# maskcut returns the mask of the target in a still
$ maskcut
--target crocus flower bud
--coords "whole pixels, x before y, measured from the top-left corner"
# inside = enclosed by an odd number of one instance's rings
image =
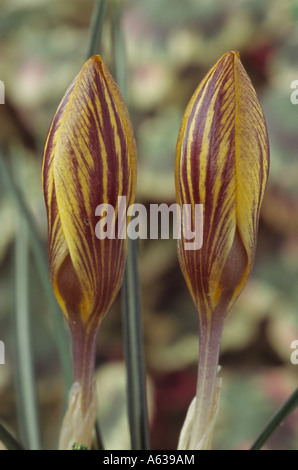
[[[187,107],[181,124],[176,153],[176,189],[177,199],[181,206],[189,204],[194,214],[195,204],[203,204],[203,239],[202,248],[198,250],[186,250],[183,234],[178,243],[178,256],[182,272],[198,312],[200,349],[196,412],[199,423],[194,421],[189,445],[193,448],[201,441],[201,446],[210,446],[211,438],[206,432],[214,414],[214,398],[216,394],[216,378],[219,349],[224,319],[243,288],[252,269],[255,253],[260,209],[268,177],[269,163],[269,147],[265,119],[253,86],[242,65],[237,52],[227,52],[209,72],[197,88]]]
[[[115,208],[113,225],[123,225],[123,215],[134,199],[136,178],[136,147],[131,123],[125,103],[116,84],[99,56],[94,56],[87,61],[64,95],[51,124],[45,146],[43,160],[43,187],[48,219],[48,239],[51,283],[56,297],[63,311],[72,335],[74,362],[74,375],[76,398],[69,402],[79,402],[82,409],[82,416],[89,407],[93,394],[93,377],[95,348],[97,333],[101,322],[118,293],[123,278],[126,256],[126,237],[97,237],[95,229],[99,217],[95,210],[100,204]],[[124,196],[125,206],[120,213],[118,205],[118,196]],[[81,396],[78,392],[78,383],[81,388]]]

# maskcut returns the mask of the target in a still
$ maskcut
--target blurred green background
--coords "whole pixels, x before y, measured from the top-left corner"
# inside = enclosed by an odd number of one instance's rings
[[[298,385],[298,366],[291,363],[291,343],[298,338],[298,106],[291,103],[291,82],[298,79],[298,0],[256,0],[123,0],[122,24],[127,54],[127,100],[133,121],[138,148],[138,182],[137,201],[144,204],[175,202],[174,181],[175,146],[183,111],[196,87],[212,65],[228,50],[238,50],[242,61],[255,87],[266,116],[271,148],[271,167],[269,183],[261,214],[255,267],[244,291],[231,312],[225,326],[220,361],[222,367],[223,387],[220,413],[214,438],[214,449],[248,449],[272,415]],[[94,2],[90,0],[0,0],[0,79],[5,83],[5,105],[0,105],[0,144],[7,163],[32,213],[45,247],[47,242],[47,225],[40,178],[43,147],[50,122],[64,92],[84,63],[89,39],[88,31]],[[196,315],[177,261],[175,240],[142,240],[139,246],[139,267],[142,290],[143,328],[150,414],[150,438],[152,449],[175,449],[188,406],[195,393],[198,343]],[[16,243],[27,242],[21,215],[0,177],[0,338],[5,344],[5,365],[0,365],[0,419],[22,438],[22,415],[18,395],[14,309],[18,301],[16,253]],[[31,342],[43,449],[56,448],[66,389],[56,343],[50,308],[30,248],[28,269],[29,301],[32,330]],[[120,294],[99,332],[96,364],[98,381],[102,435],[108,449],[129,449],[126,416]],[[297,409],[267,442],[266,449],[298,449],[298,414]],[[100,54],[113,73],[111,5],[109,1]]]

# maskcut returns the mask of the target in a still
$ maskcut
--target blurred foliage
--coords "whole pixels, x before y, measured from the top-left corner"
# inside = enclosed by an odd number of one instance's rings
[[[246,288],[227,320],[223,338],[221,360],[223,380],[222,404],[213,447],[247,449],[275,411],[297,386],[298,366],[290,363],[291,342],[298,339],[298,133],[298,107],[290,103],[291,82],[298,79],[298,0],[256,0],[129,0],[124,3],[123,28],[126,44],[128,67],[128,103],[133,120],[138,145],[139,163],[137,200],[143,204],[175,202],[174,177],[175,144],[183,111],[195,88],[211,66],[228,50],[239,50],[242,61],[257,91],[266,116],[271,148],[271,170],[269,184],[262,210],[255,268]],[[42,196],[40,175],[43,145],[52,116],[64,92],[83,64],[88,44],[88,31],[93,4],[91,0],[60,1],[56,0],[0,0],[0,78],[5,84],[5,105],[0,105],[0,143],[34,217],[45,246],[47,238],[45,210]],[[172,240],[142,240],[139,247],[146,360],[148,375],[152,449],[174,449],[189,404],[195,393],[198,342],[196,316],[177,262],[176,243]],[[33,261],[29,266],[30,301],[34,360],[43,448],[56,448],[65,390],[48,304]],[[6,345],[6,365],[0,365],[0,418],[18,433],[17,392],[14,380],[15,370],[14,326],[12,320],[15,303],[14,241],[20,215],[0,182],[0,338]],[[97,357],[102,436],[107,447],[123,449],[129,447],[125,430],[125,394],[121,371],[123,356],[121,333],[120,297],[118,297],[99,333]],[[267,443],[267,449],[298,449],[298,414],[297,409]],[[112,31],[109,7],[100,54],[113,72],[111,55]]]

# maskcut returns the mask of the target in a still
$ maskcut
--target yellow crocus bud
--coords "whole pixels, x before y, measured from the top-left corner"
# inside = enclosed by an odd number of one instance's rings
[[[183,235],[178,242],[178,258],[186,283],[198,312],[199,328],[199,364],[196,402],[193,406],[191,429],[187,439],[184,431],[184,446],[191,448],[210,448],[215,415],[218,408],[215,403],[217,394],[217,366],[224,319],[243,288],[252,269],[255,255],[258,225],[261,205],[268,178],[269,164],[269,143],[264,115],[252,84],[241,63],[238,52],[227,52],[215,65],[201,82],[187,106],[181,125],[176,150],[176,195],[180,205],[190,204],[193,218],[195,204],[203,204],[203,242],[200,250],[185,249],[187,241]]]
[[[94,56],[87,61],[64,95],[51,124],[44,149],[42,174],[44,195],[48,220],[48,240],[51,283],[56,297],[63,311],[71,332],[73,344],[75,395],[69,398],[76,412],[68,410],[69,420],[75,415],[83,420],[92,407],[90,403],[94,400],[93,378],[96,340],[100,324],[119,291],[123,278],[126,256],[126,236],[97,237],[95,228],[98,221],[97,206],[106,204],[115,209],[113,225],[121,225],[127,208],[134,200],[136,180],[136,146],[131,123],[126,106],[118,88],[106,67],[99,56]],[[124,210],[118,212],[118,196],[124,196]],[[74,442],[90,445],[90,434],[84,442],[71,435]],[[93,428],[94,412],[87,420]],[[66,434],[71,434],[69,426]]]

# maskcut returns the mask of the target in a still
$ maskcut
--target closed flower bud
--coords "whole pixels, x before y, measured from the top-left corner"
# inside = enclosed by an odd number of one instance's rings
[[[120,237],[98,239],[95,232],[97,220],[96,209],[98,205],[109,204],[115,209],[115,224],[124,222],[118,219],[118,196],[125,196],[126,208],[133,202],[135,192],[136,174],[136,147],[131,123],[125,103],[116,84],[99,56],[95,56],[87,61],[64,95],[51,124],[44,151],[43,162],[43,187],[48,219],[48,236],[50,271],[50,277],[55,295],[64,313],[72,334],[74,361],[74,381],[79,383],[83,389],[82,407],[87,409],[92,391],[95,345],[98,328],[120,288],[124,272],[126,256],[126,237]]]
[[[224,55],[209,72],[198,87],[186,109],[182,122],[178,139],[176,155],[176,189],[177,199],[180,205],[189,204],[193,210],[196,204],[203,204],[203,242],[201,250],[185,250],[186,241],[182,236],[178,243],[178,255],[181,268],[191,295],[198,311],[199,323],[200,349],[197,406],[201,411],[199,430],[193,431],[192,446],[197,445],[211,421],[211,397],[215,396],[218,354],[224,319],[231,307],[242,290],[253,267],[256,245],[260,209],[268,177],[269,163],[269,147],[265,119],[253,86],[242,65],[237,52],[229,52]],[[203,405],[201,400],[205,400],[205,411]]]

